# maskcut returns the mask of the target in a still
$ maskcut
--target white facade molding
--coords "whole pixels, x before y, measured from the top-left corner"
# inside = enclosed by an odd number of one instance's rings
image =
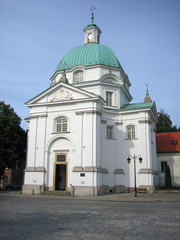
[[[25,172],[45,172],[45,168],[43,167],[26,167],[24,171]]]
[[[101,119],[101,123],[104,124],[108,123],[107,122],[106,120]]]
[[[139,174],[154,174],[155,173],[153,169],[140,169],[139,172]]]
[[[48,101],[50,102],[61,101],[67,100],[71,100],[73,99],[73,95],[72,92],[68,91],[64,89],[62,89],[58,90],[58,91],[54,93],[50,96]]]
[[[140,125],[141,124],[145,124],[146,123],[151,124],[151,121],[149,120],[139,120]]]
[[[73,172],[95,172],[104,173],[104,174],[108,173],[108,170],[100,167],[96,167],[88,166],[84,167],[84,168],[80,166],[76,166],[73,168]]]
[[[85,111],[87,115],[88,114],[93,114],[97,115],[102,116],[102,112],[98,110],[88,110],[90,111]]]
[[[28,117],[24,119],[28,122],[32,119],[35,118],[40,118],[38,117],[42,118],[47,117],[49,116],[46,114],[39,114],[35,115],[31,115]]]
[[[80,115],[84,114],[84,111],[76,111],[75,113],[76,115]]]
[[[116,120],[115,125],[120,126],[124,125],[123,124],[123,122],[117,121]]]
[[[123,169],[115,169],[114,174],[125,174],[125,173]]]
[[[75,151],[75,146],[72,140],[67,136],[63,134],[62,135],[60,134],[56,135],[58,136],[53,136],[48,142],[46,146],[46,150],[44,151],[49,152],[50,146],[59,139],[65,139],[70,142],[71,146],[71,149],[64,149],[63,146],[58,150],[56,149],[52,151],[62,151],[63,149],[67,151],[67,150],[70,151]]]

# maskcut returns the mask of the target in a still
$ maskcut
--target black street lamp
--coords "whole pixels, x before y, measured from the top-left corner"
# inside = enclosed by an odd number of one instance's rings
[[[134,197],[137,197],[137,193],[136,180],[136,160],[139,156],[139,162],[142,163],[142,159],[143,160],[140,155],[136,156],[135,157],[135,153],[133,157],[131,156],[128,157],[127,160],[129,164],[131,161],[131,159],[134,159],[134,183],[135,181],[134,185],[135,183],[134,193]]]

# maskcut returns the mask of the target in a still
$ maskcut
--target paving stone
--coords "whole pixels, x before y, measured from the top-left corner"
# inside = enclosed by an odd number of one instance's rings
[[[27,196],[16,193],[0,193],[0,201],[1,205],[0,216],[0,240],[8,239],[9,240],[20,239],[35,240],[55,240],[80,239],[106,240],[121,239],[126,240],[133,239],[153,239],[174,240],[179,239],[180,233],[180,208],[179,193],[174,194],[163,193],[159,193],[148,198],[148,194],[140,195],[136,198],[131,194],[118,195],[114,194],[90,199],[50,196]]]

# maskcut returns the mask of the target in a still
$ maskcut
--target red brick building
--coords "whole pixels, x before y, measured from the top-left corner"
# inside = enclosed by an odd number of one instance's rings
[[[0,189],[5,189],[7,185],[13,189],[17,189],[21,188],[21,187],[23,183],[23,177],[24,171],[23,173],[23,168],[19,168],[17,169],[5,169],[5,171],[3,177],[0,181]]]

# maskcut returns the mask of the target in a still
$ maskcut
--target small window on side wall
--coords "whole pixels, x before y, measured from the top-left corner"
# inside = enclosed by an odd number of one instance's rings
[[[134,125],[130,125],[128,126],[127,127],[127,138],[130,139],[134,139],[136,137],[135,130],[135,126]]]
[[[112,99],[113,93],[108,91],[106,93],[106,102],[107,106],[112,106]]]
[[[165,172],[165,169],[167,165],[167,162],[163,161],[165,162],[161,162],[161,172]]]
[[[78,83],[78,82],[82,82],[84,79],[84,72],[82,71],[77,71],[74,73],[74,77],[73,82]]]
[[[68,122],[66,117],[59,117],[56,121],[55,131],[58,133],[67,132]]]
[[[114,137],[114,131],[113,126],[107,126],[107,130],[106,135],[107,139],[113,139]]]

